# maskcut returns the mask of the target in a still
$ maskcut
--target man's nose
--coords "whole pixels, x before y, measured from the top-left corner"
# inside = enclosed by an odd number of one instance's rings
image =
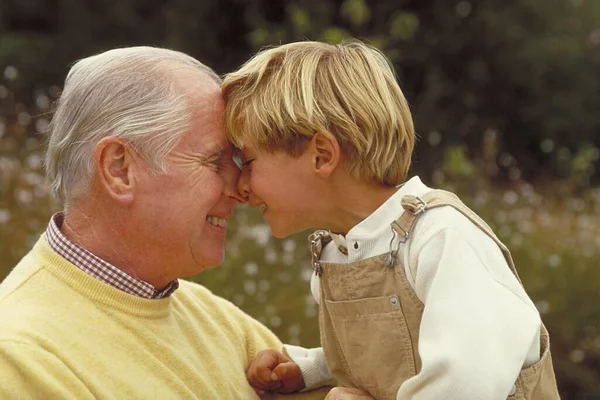
[[[235,186],[231,188],[226,189],[225,194],[231,199],[240,204],[246,203],[248,200],[248,198],[243,196],[235,190]]]
[[[248,198],[244,198],[237,190],[237,185],[238,179],[240,175],[240,170],[234,163],[232,159],[231,162],[227,163],[224,166],[221,172],[222,181],[224,182],[223,194],[230,199],[241,204],[246,202]]]
[[[242,170],[237,180],[237,191],[238,195],[244,199],[244,202],[248,201],[250,193],[249,184],[249,173],[246,171]]]
[[[224,194],[235,202],[242,204],[247,202],[248,198],[249,197],[245,196],[237,190],[237,186],[238,179],[240,174],[238,169],[238,172],[231,174],[231,178],[224,180],[225,186],[224,190]]]

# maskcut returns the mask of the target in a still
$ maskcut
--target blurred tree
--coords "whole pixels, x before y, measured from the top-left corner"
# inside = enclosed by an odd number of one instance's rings
[[[442,145],[466,143],[469,156],[476,159],[484,156],[484,132],[491,129],[497,132],[497,157],[505,160],[494,173],[512,180],[565,177],[575,170],[581,177],[582,159],[571,155],[587,153],[585,178],[573,181],[576,186],[598,181],[600,175],[594,166],[598,159],[600,119],[600,74],[600,2],[587,0],[533,0],[526,2],[487,1],[393,0],[316,0],[283,2],[259,0],[124,0],[117,2],[106,0],[4,0],[0,6],[0,71],[18,72],[19,79],[10,79],[5,84],[24,102],[34,90],[61,82],[70,64],[78,58],[116,46],[143,44],[166,46],[190,53],[223,73],[238,66],[262,46],[305,39],[321,39],[338,42],[350,36],[360,38],[383,50],[395,64],[400,80],[413,108],[418,130],[425,142],[417,148],[416,172],[429,173],[442,163]],[[428,147],[431,132],[441,135],[441,142]]]
[[[555,362],[563,399],[600,398],[600,329],[598,325],[600,310],[597,300],[600,194],[597,189],[574,195],[569,189],[584,188],[600,183],[600,111],[600,0],[453,0],[133,0],[1,0],[0,5],[0,231],[0,281],[31,246],[58,205],[50,200],[43,179],[40,136],[47,126],[51,102],[57,98],[68,68],[75,60],[114,47],[136,45],[164,46],[187,52],[223,74],[235,69],[264,46],[306,39],[339,42],[351,36],[362,39],[381,49],[391,60],[413,110],[421,140],[417,147],[414,170],[436,185],[456,190],[494,225],[514,251],[524,282],[552,333]],[[310,273],[304,234],[282,242],[270,237],[258,214],[245,209],[236,213],[227,247],[228,260],[223,268],[202,274],[197,279],[268,324],[280,337],[307,345],[317,345],[316,308],[306,288]],[[523,179],[545,188],[542,181],[559,179],[561,192],[535,191]]]
[[[574,168],[564,149],[589,155],[584,184],[598,180],[598,172],[591,168],[598,159],[600,108],[600,75],[596,72],[600,66],[600,2],[580,0],[534,0],[527,2],[510,2],[495,0],[480,2],[343,0],[339,1],[291,1],[271,19],[258,18],[250,19],[250,43],[254,48],[273,43],[294,41],[306,38],[340,41],[349,36],[361,38],[382,49],[395,64],[400,80],[413,108],[418,130],[425,140],[431,132],[440,133],[444,144],[467,143],[471,158],[483,157],[484,131],[495,130],[500,143],[496,157],[504,159],[500,175],[514,180],[568,176]],[[421,145],[417,150],[416,170],[430,173],[442,158],[439,148],[431,148]],[[270,3],[258,1],[254,3],[253,15],[263,16]],[[542,143],[552,143],[551,150]]]

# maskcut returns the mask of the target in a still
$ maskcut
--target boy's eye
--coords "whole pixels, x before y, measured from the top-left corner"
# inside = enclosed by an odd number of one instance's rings
[[[250,165],[254,160],[255,159],[250,159],[246,160],[247,161],[241,163],[241,168],[244,168]]]
[[[235,148],[233,154],[232,158],[234,162],[240,170],[242,170],[250,165],[254,160],[253,158],[248,158],[244,153],[242,150]]]

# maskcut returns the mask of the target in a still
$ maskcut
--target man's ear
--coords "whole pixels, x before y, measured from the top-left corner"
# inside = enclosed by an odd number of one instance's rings
[[[135,163],[133,157],[133,151],[129,145],[122,139],[113,136],[109,136],[100,140],[96,145],[94,151],[94,161],[97,173],[97,178],[101,187],[103,188],[106,194],[116,201],[124,205],[129,205],[133,201],[135,184]]]
[[[321,132],[317,132],[312,138],[309,145],[310,151],[311,149],[312,165],[314,170],[320,177],[325,178],[329,177],[334,171],[340,162],[341,152],[340,146],[337,140],[333,136],[327,135]]]

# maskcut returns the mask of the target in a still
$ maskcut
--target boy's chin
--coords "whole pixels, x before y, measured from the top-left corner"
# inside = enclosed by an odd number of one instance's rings
[[[277,230],[279,229],[273,229],[271,226],[271,234],[275,237],[279,239],[281,239],[285,238],[293,233],[295,232],[288,233],[287,231]]]
[[[289,227],[279,226],[271,224],[269,224],[270,229],[273,236],[279,239],[282,239],[287,237],[293,234],[300,232],[307,228],[300,228],[294,229],[294,227]]]

